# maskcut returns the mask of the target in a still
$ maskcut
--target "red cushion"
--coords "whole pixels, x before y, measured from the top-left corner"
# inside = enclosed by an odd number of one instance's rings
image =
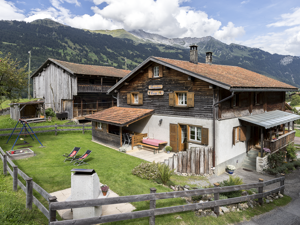
[[[69,156],[72,157],[77,153],[74,151],[75,152],[71,152],[73,153]]]

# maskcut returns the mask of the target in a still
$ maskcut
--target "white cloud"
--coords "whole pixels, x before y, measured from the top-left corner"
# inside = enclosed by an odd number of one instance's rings
[[[240,3],[242,4],[246,4],[250,2],[250,0],[245,0]]]
[[[22,20],[26,17],[23,15],[23,11],[19,9],[11,2],[3,0],[0,0],[0,20]]]
[[[231,22],[230,22],[226,25],[228,26],[223,26],[222,29],[215,32],[214,37],[220,40],[229,44],[235,41],[235,38],[242,36],[245,34],[245,31],[243,27],[235,27],[233,23]]]
[[[282,14],[281,16],[281,20],[274,23],[269,24],[266,26],[271,27],[276,27],[291,26],[300,25],[300,8],[295,8],[293,13]]]

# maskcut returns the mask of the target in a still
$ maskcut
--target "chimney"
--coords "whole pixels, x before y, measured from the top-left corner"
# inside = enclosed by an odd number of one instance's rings
[[[212,64],[212,52],[206,52],[206,64]]]
[[[190,46],[190,62],[193,63],[198,64],[198,54],[197,47],[199,47],[195,44],[191,45]]]

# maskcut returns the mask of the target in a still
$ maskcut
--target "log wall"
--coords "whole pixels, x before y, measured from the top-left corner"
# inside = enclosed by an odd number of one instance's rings
[[[169,166],[170,169],[174,169],[175,172],[182,173],[201,175],[205,175],[212,174],[212,168],[213,166],[212,161],[213,151],[211,147],[201,147],[203,148],[197,147],[193,147],[189,150],[180,152],[165,160],[164,163]]]

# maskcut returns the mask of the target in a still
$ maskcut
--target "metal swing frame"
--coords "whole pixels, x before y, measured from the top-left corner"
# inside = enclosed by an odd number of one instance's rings
[[[21,135],[24,128],[25,128],[25,129],[32,139],[34,142],[34,138],[32,137],[32,133],[41,145],[43,147],[44,147],[34,132],[30,126],[27,122],[27,121],[20,119],[19,119],[11,134],[6,143],[7,144],[12,136],[14,132],[17,127],[17,126],[20,122],[22,125],[21,131],[19,133],[15,141],[13,146],[12,146],[11,150],[13,150],[14,147],[18,140],[20,135]],[[29,130],[32,132],[31,134],[29,131]],[[28,128],[26,127],[27,125],[28,127]]]

